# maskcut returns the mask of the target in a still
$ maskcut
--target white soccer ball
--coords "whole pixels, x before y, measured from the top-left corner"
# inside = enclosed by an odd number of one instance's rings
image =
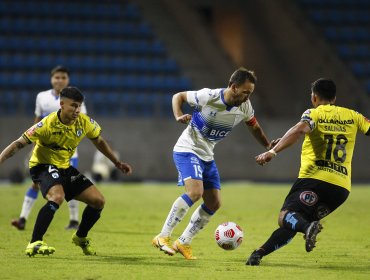
[[[226,222],[221,224],[217,227],[217,228],[215,232],[215,239],[219,247],[220,247],[225,250],[233,250],[239,247],[243,240],[244,235],[243,231],[240,226],[233,222]]]

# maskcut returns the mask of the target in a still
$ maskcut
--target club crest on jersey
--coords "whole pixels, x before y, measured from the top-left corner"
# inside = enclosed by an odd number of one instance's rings
[[[41,127],[40,128],[43,126],[43,122],[39,122],[37,125],[37,127]]]
[[[306,205],[311,206],[315,205],[317,203],[318,199],[317,194],[311,191],[305,191],[300,194],[300,201]]]
[[[82,129],[78,129],[76,132],[77,137],[80,137],[82,134]]]

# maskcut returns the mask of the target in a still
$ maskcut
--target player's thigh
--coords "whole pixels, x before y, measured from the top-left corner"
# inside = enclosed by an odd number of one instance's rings
[[[221,194],[220,190],[216,188],[211,188],[213,189],[205,189],[203,195],[203,200],[207,208],[213,211],[215,211],[219,209],[221,205]]]
[[[54,186],[59,185],[64,185],[63,176],[60,170],[55,166],[53,165],[41,164],[30,168],[30,174],[33,182],[39,186],[42,194],[44,198],[47,198],[47,195],[50,189]]]
[[[60,184],[59,184],[52,186],[48,191],[45,198],[49,201],[52,201],[60,205],[63,203],[65,196],[64,190],[62,185]]]
[[[74,199],[81,201],[96,209],[101,209],[103,208],[105,203],[105,199],[101,192],[97,189],[95,185],[91,185],[91,186],[87,188],[75,197]]]

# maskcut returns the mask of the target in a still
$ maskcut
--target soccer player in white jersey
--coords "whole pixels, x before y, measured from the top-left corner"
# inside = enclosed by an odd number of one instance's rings
[[[41,121],[45,117],[51,113],[60,110],[60,94],[61,90],[69,85],[69,70],[62,66],[57,66],[51,70],[51,81],[52,89],[38,93],[36,99],[35,114],[35,118],[34,122],[35,124]],[[11,224],[19,230],[24,230],[26,222],[36,200],[39,192],[39,186],[33,182],[31,186],[27,191],[23,203],[20,218],[12,220]],[[68,203],[70,215],[70,219],[69,223],[66,227],[66,229],[77,229],[79,224],[79,211],[78,202],[75,200],[70,200]],[[78,163],[78,156],[77,149],[71,160],[71,165],[77,169]],[[81,107],[81,112],[86,114],[87,112],[84,102]]]
[[[174,147],[173,158],[179,174],[178,185],[185,186],[185,193],[176,199],[171,208],[160,233],[152,240],[152,244],[168,255],[173,255],[178,251],[187,259],[196,259],[192,253],[191,242],[194,237],[209,221],[212,216],[220,207],[220,177],[214,159],[213,151],[215,144],[227,136],[236,125],[243,121],[249,128],[254,137],[267,149],[271,149],[278,141],[269,141],[254,115],[254,111],[249,99],[254,90],[257,79],[253,71],[244,68],[240,68],[232,74],[227,88],[211,89],[206,88],[196,91],[179,92],[173,96],[172,103],[173,110],[176,121],[188,124]],[[175,227],[184,217],[191,206],[203,197],[203,203],[194,212],[187,227],[177,240],[171,245],[171,235]],[[185,102],[195,108],[192,115],[182,113],[182,106]]]

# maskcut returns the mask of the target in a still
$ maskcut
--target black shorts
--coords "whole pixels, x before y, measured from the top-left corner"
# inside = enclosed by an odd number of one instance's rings
[[[346,189],[342,187],[319,180],[315,179],[303,178],[305,179],[297,179],[286,198],[281,210],[289,210],[298,212],[304,216],[309,222],[319,220],[331,213],[338,207],[345,202],[350,192]]]
[[[50,188],[60,183],[63,187],[65,195],[65,200],[68,201],[72,199],[76,196],[83,192],[84,190],[93,185],[93,183],[76,169],[71,166],[66,169],[58,169],[56,166],[47,164],[41,164],[30,168],[30,173],[32,180],[40,185],[40,189],[44,198],[45,198]]]

